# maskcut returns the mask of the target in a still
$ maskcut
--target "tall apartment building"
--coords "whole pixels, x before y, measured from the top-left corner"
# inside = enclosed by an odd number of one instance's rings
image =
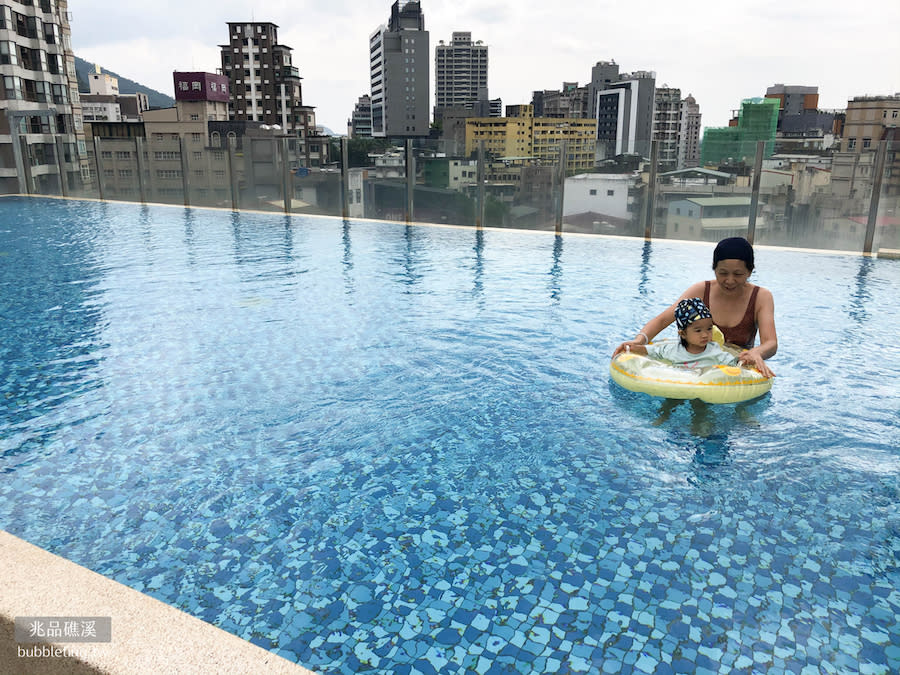
[[[446,45],[442,39],[435,49],[435,97],[434,120],[441,120],[445,109],[462,107],[471,110],[479,100],[488,100],[488,46],[479,41],[473,42],[470,32],[453,32],[450,43]]]
[[[322,140],[316,129],[315,107],[303,105],[301,81],[298,68],[292,65],[291,52],[293,48],[278,43],[277,25],[269,22],[228,22],[229,43],[220,46],[222,71],[229,79],[230,98],[229,107],[229,119],[236,121],[256,121],[271,126],[277,125],[285,134],[297,139],[298,160],[302,166],[318,166],[324,159]]]
[[[79,190],[91,178],[84,136],[82,115],[71,43],[67,0],[32,0],[25,2],[1,1],[0,6],[0,74],[4,84],[0,98],[0,193],[44,193],[59,194],[69,190]]]
[[[700,108],[693,96],[689,94],[681,103],[681,132],[679,138],[677,164],[677,168],[691,168],[700,166],[701,122]]]
[[[652,129],[652,139],[658,142],[658,157],[659,171],[669,171],[677,169],[679,140],[681,133],[681,89],[664,86],[655,89],[655,98]]]
[[[424,18],[420,2],[395,0],[388,23],[379,27],[370,37],[370,76],[372,115],[372,135],[376,137],[420,137],[429,135],[430,60],[429,35],[424,26]]]

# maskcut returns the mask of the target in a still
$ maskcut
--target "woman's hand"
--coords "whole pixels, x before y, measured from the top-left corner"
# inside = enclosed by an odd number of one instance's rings
[[[744,351],[739,354],[738,359],[741,365],[753,368],[760,372],[764,377],[774,377],[775,373],[767,366],[758,348],[754,348],[749,350]]]

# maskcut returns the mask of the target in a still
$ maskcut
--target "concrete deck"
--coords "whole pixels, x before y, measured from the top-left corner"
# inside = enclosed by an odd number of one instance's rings
[[[166,604],[26,542],[4,531],[0,531],[0,673],[14,675],[145,675],[153,673],[193,675],[313,675],[310,671]],[[15,617],[111,617],[112,638],[110,642],[48,643],[46,651],[41,644],[16,643],[14,631]],[[50,656],[54,646],[77,656]],[[24,656],[24,651],[34,655],[36,647],[40,656]]]

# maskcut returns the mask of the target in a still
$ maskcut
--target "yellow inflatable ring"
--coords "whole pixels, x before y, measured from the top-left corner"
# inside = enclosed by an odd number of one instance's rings
[[[628,390],[671,399],[697,399],[716,404],[734,403],[749,400],[763,395],[771,389],[773,379],[765,377],[756,370],[744,367],[719,365],[695,370],[675,366],[663,361],[624,351],[616,356],[610,362],[610,375],[617,384]]]

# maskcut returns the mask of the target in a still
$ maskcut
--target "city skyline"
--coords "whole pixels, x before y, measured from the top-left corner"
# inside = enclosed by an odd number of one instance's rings
[[[683,96],[693,94],[703,115],[703,127],[724,126],[743,98],[762,96],[772,84],[819,86],[820,107],[842,109],[853,96],[895,94],[900,88],[900,44],[893,33],[900,24],[900,6],[890,0],[861,0],[849,13],[846,4],[829,0],[819,3],[814,17],[774,1],[745,7],[706,1],[696,3],[689,17],[681,6],[652,2],[631,3],[627,8],[599,3],[586,8],[571,0],[554,3],[461,0],[454,2],[422,0],[425,25],[431,36],[431,69],[434,48],[442,40],[449,42],[454,31],[467,31],[490,47],[489,97],[503,99],[504,106],[530,102],[532,90],[558,89],[564,81],[590,82],[591,67],[598,61],[615,60],[623,71],[653,70],[657,86],[680,87]],[[341,135],[358,96],[369,93],[368,43],[370,34],[389,19],[391,1],[360,4],[338,0],[325,6],[305,0],[292,3],[276,0],[259,7],[233,0],[177,5],[166,0],[153,6],[126,0],[111,6],[98,0],[72,0],[72,43],[77,56],[172,96],[172,71],[216,71],[220,66],[220,45],[228,41],[227,22],[268,21],[278,25],[279,42],[292,48],[293,62],[303,78],[303,102],[316,108],[317,123]],[[433,80],[428,108],[434,105]]]

